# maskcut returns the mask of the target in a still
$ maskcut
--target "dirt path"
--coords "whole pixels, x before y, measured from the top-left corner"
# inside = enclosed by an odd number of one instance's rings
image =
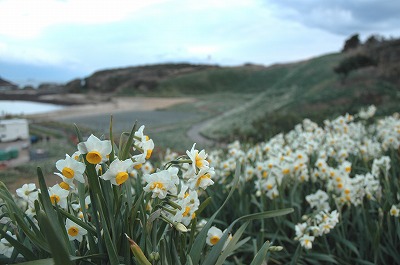
[[[196,143],[205,147],[211,146],[215,144],[215,141],[212,140],[204,137],[204,136],[201,135],[201,130],[209,125],[213,120],[214,119],[208,119],[206,120],[201,122],[193,125],[186,133],[188,137]]]

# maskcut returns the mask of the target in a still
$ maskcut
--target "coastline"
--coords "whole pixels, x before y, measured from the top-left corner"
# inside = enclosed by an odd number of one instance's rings
[[[136,111],[150,111],[167,108],[177,104],[194,102],[195,98],[172,98],[150,97],[109,97],[108,100],[99,100],[96,102],[93,98],[85,103],[85,101],[81,99],[77,100],[79,103],[67,105],[66,103],[64,109],[37,114],[25,115],[25,118],[37,120],[59,120],[68,119],[76,117],[84,117],[93,116],[101,114],[113,114],[121,112]]]

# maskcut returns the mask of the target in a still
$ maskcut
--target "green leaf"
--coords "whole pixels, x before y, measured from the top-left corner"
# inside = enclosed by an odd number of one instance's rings
[[[75,123],[74,122],[74,126],[77,137],[79,141],[79,142],[83,142],[83,138],[81,133],[79,129]]]
[[[259,251],[258,251],[250,265],[262,265],[265,260],[266,255],[267,255],[270,244],[268,241],[266,242],[265,242]]]
[[[21,255],[23,255],[26,260],[32,260],[36,259],[36,258],[33,252],[17,240],[13,237],[11,236],[1,229],[0,228],[0,233]]]
[[[213,198],[209,197],[205,199],[200,205],[196,211],[196,216],[200,216],[201,212],[211,203],[212,199]]]
[[[53,205],[51,202],[47,186],[45,182],[44,176],[40,167],[37,168],[37,173],[39,182],[40,192],[40,197],[41,197],[44,210],[49,219],[52,225],[58,223],[58,220],[56,212],[53,207]]]
[[[113,117],[111,114],[110,118],[109,135],[112,148],[112,150],[110,154],[109,153],[109,158],[110,164],[115,158],[114,159],[115,152],[114,145],[113,132],[112,130],[113,126]]]
[[[136,121],[133,126],[130,134],[129,135],[128,139],[125,145],[122,149],[122,151],[120,155],[119,153],[119,158],[120,160],[124,160],[130,157],[129,152],[130,149],[132,145],[135,131],[137,123],[137,121]]]
[[[60,236],[60,232],[55,230],[49,218],[47,217],[45,211],[39,210],[37,214],[39,225],[46,238],[49,245],[50,250],[54,260],[55,264],[72,264],[69,255],[66,245],[62,238]]]
[[[331,255],[315,253],[307,253],[309,254],[305,255],[306,258],[310,258],[314,260],[323,261],[324,263],[326,262],[335,263],[333,264],[338,264],[334,257]]]
[[[114,245],[110,236],[108,227],[105,219],[104,212],[103,212],[101,207],[99,207],[99,215],[100,215],[103,227],[103,233],[105,241],[107,251],[109,259],[111,265],[118,265],[119,263],[119,261],[117,253]],[[97,200],[100,201],[100,198],[98,194],[97,196]]]
[[[94,228],[88,224],[84,222],[80,219],[73,215],[60,208],[59,211],[60,213],[72,221],[88,231],[89,232],[95,235],[97,234],[95,228]]]
[[[300,244],[298,244],[297,248],[294,255],[293,255],[291,259],[291,263],[290,264],[294,265],[298,264],[298,261],[300,257],[302,252],[302,248]]]
[[[47,259],[43,259],[32,261],[21,263],[18,264],[22,265],[53,265],[55,264],[55,260],[54,262],[53,258],[49,258]]]
[[[222,265],[223,263],[229,255],[231,255],[236,248],[236,245],[243,233],[247,227],[249,223],[250,222],[246,222],[238,229],[226,247],[221,254],[220,256],[218,252],[219,257],[216,263],[214,264],[218,265]],[[214,251],[214,246],[213,249]]]
[[[238,162],[236,168],[235,172],[235,176],[233,180],[233,184],[231,189],[227,197],[224,202],[216,212],[215,212],[204,226],[197,236],[190,250],[189,254],[194,265],[195,264],[199,264],[200,258],[205,244],[208,231],[217,215],[226,204],[233,194],[235,189],[238,184],[240,175],[240,165]]]
[[[334,240],[336,240],[343,244],[349,249],[357,255],[358,258],[360,255],[356,246],[350,241],[343,237],[339,236],[338,236],[334,238],[336,239]]]

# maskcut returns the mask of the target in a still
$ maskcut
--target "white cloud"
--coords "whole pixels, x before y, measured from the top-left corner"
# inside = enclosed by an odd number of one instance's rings
[[[146,7],[164,2],[166,0],[148,0],[144,1],[122,0],[109,1],[99,0],[67,0],[63,1],[49,0],[2,0],[0,3],[0,35],[2,35],[19,38],[32,38],[37,36],[44,30],[50,26],[61,24],[102,24],[119,21],[134,13]]]
[[[290,19],[301,23],[308,27],[318,28],[336,34],[347,36],[356,32],[367,34],[376,33],[399,32],[398,27],[400,20],[400,1],[364,0],[325,0],[321,1],[309,0],[263,0],[265,6],[274,8],[274,13],[284,19]]]
[[[384,32],[398,25],[398,19],[393,15],[387,19],[382,15],[378,15],[361,6],[359,1],[338,0],[332,1],[299,0],[295,2],[291,0],[192,0],[183,1],[175,0],[53,0],[0,0],[0,61],[17,62],[42,66],[47,65],[56,66],[60,69],[72,68],[77,72],[89,74],[99,69],[156,63],[172,62],[207,63],[226,65],[235,65],[251,62],[261,64],[298,60],[334,51],[339,51],[348,32],[358,27],[360,23],[370,16],[375,16],[379,22],[372,22]],[[370,6],[375,0],[368,0]],[[379,10],[391,10],[387,7]]]

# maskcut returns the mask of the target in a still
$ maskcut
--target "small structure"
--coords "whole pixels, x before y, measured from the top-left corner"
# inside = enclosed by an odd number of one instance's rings
[[[28,121],[25,119],[10,119],[6,120],[0,120],[0,142],[9,142],[19,140],[28,140],[29,138],[29,132]]]

